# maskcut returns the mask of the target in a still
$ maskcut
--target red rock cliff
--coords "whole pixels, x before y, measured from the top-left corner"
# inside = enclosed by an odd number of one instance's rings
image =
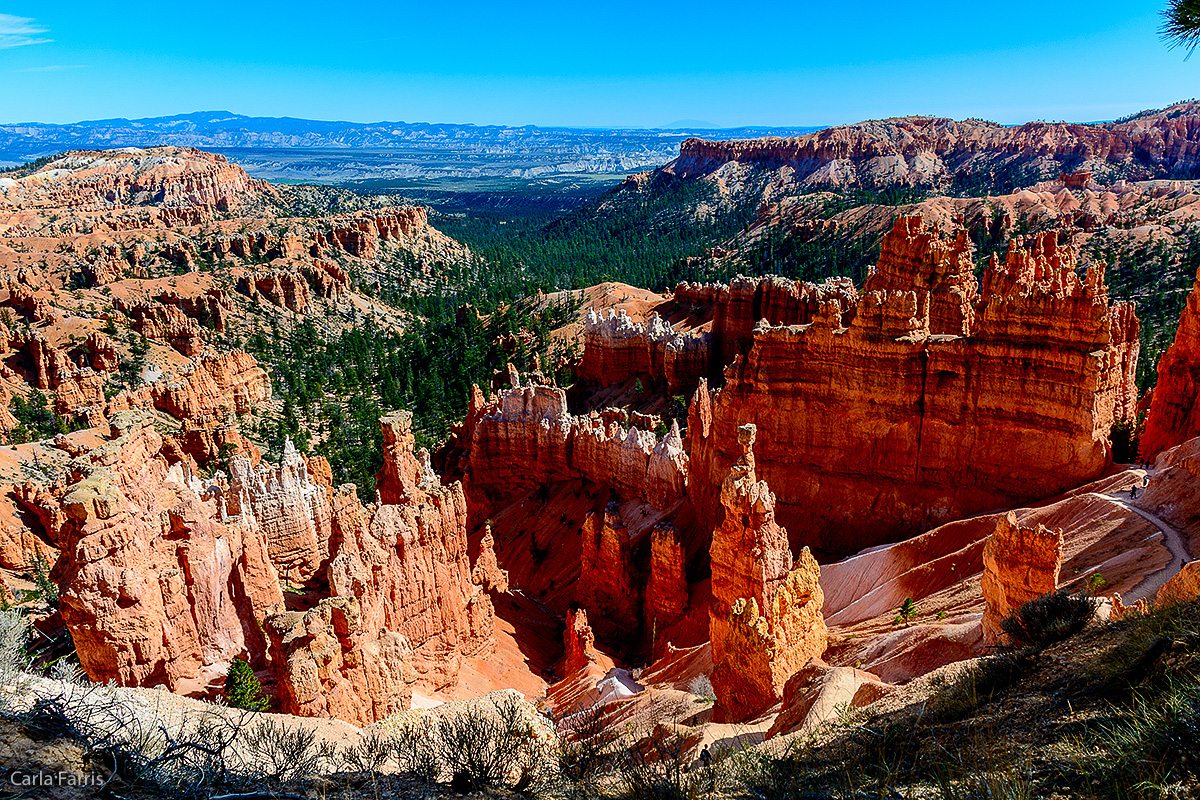
[[[663,511],[683,498],[687,477],[686,455],[677,425],[660,439],[650,432],[604,422],[600,415],[574,416],[568,410],[564,391],[548,386],[528,385],[502,391],[484,402],[480,393],[473,401],[463,430],[469,447],[470,471],[465,483],[472,498],[472,513],[486,516],[490,507],[520,492],[547,483],[580,478],[611,487],[624,499],[640,499]]]
[[[1190,294],[1173,343],[1162,356],[1157,366],[1158,375],[1140,444],[1140,450],[1143,458],[1150,460],[1162,452],[1200,434],[1200,356],[1200,272]]]
[[[588,384],[609,385],[638,377],[665,380],[669,393],[692,392],[702,378],[716,376],[738,355],[745,355],[753,342],[753,329],[761,319],[776,325],[809,324],[825,302],[833,301],[850,320],[859,295],[848,278],[829,279],[820,285],[772,276],[758,278],[739,276],[726,285],[678,284],[674,294],[675,302],[711,307],[713,316],[711,329],[678,334],[654,313],[645,325],[631,321],[623,310],[600,313],[591,310],[585,319],[584,348],[579,367],[579,379]]]
[[[978,120],[959,121],[933,117],[908,117],[869,121],[829,128],[797,138],[774,137],[717,142],[691,138],[682,143],[679,157],[660,171],[671,176],[696,177],[741,167],[790,170],[788,179],[810,186],[882,182],[905,185],[924,185],[948,182],[955,174],[975,172],[990,165],[1028,164],[1038,160],[1055,159],[1061,164],[1083,165],[1097,174],[1143,177],[1187,176],[1200,162],[1200,106],[1188,102],[1122,123],[1088,124],[1032,122],[1010,128]]]
[[[590,310],[584,322],[584,349],[577,376],[585,383],[605,385],[621,382],[640,376],[665,378],[668,390],[672,394],[692,391],[698,380],[708,373],[710,358],[710,345],[708,333],[686,336],[675,332],[654,312],[645,325],[631,321],[623,309],[618,314],[610,308],[607,315]]]
[[[962,248],[927,235],[917,221],[901,218],[887,237],[871,285],[889,287],[913,282],[912,289],[879,288],[865,292],[848,327],[835,303],[827,303],[809,326],[757,326],[751,351],[725,370],[726,385],[718,392],[698,391],[690,412],[688,493],[702,520],[714,526],[720,521],[719,487],[740,454],[735,430],[749,422],[759,429],[758,470],[776,494],[780,519],[797,543],[843,553],[903,537],[976,512],[1053,495],[1098,476],[1111,461],[1109,433],[1114,420],[1131,417],[1136,398],[1133,380],[1138,348],[1138,323],[1128,304],[1109,304],[1100,269],[1090,269],[1084,281],[1077,277],[1073,250],[1048,233],[1012,246],[1005,261],[989,264],[982,291],[968,310],[963,304],[975,294],[956,254]],[[933,307],[942,330],[963,325],[963,336],[933,335]]]

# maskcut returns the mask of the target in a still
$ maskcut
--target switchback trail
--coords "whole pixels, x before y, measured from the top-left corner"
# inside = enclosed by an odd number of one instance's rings
[[[1091,496],[1112,502],[1138,515],[1158,528],[1163,537],[1163,543],[1173,557],[1167,566],[1148,575],[1121,600],[1128,606],[1145,597],[1151,604],[1159,589],[1172,577],[1180,571],[1180,562],[1189,560],[1189,554],[1184,539],[1178,531],[1150,513],[1141,509],[1118,497],[1106,494],[1088,493]]]

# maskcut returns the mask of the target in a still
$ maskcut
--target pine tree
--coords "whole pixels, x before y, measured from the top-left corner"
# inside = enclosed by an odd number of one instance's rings
[[[894,620],[894,624],[902,624],[906,626],[912,622],[916,617],[918,612],[914,601],[912,597],[908,597],[898,609]]]
[[[240,659],[235,659],[232,663],[226,681],[224,692],[224,698],[229,706],[250,711],[265,711],[268,707],[268,701],[263,697],[261,684],[249,663]]]

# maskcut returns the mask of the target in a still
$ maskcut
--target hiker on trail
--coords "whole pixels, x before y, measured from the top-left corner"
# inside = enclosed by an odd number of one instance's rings
[[[710,766],[712,760],[711,755],[706,744],[706,746],[702,750],[699,757],[702,767],[706,768]]]
[[[1130,487],[1130,495],[1131,499],[1136,499],[1137,493],[1137,486],[1135,485]]]

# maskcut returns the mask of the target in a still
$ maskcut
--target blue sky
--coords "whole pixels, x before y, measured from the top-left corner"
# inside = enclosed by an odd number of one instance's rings
[[[955,2],[647,2],[568,3],[560,2],[255,2],[11,2],[0,0],[0,121],[62,122],[111,117],[137,117],[221,109],[245,114],[330,119],[598,126],[654,126],[688,118],[724,125],[816,125],[908,114],[982,117],[1012,124],[1033,119],[1099,120],[1200,95],[1200,58],[1167,49],[1157,34],[1163,0]]]

